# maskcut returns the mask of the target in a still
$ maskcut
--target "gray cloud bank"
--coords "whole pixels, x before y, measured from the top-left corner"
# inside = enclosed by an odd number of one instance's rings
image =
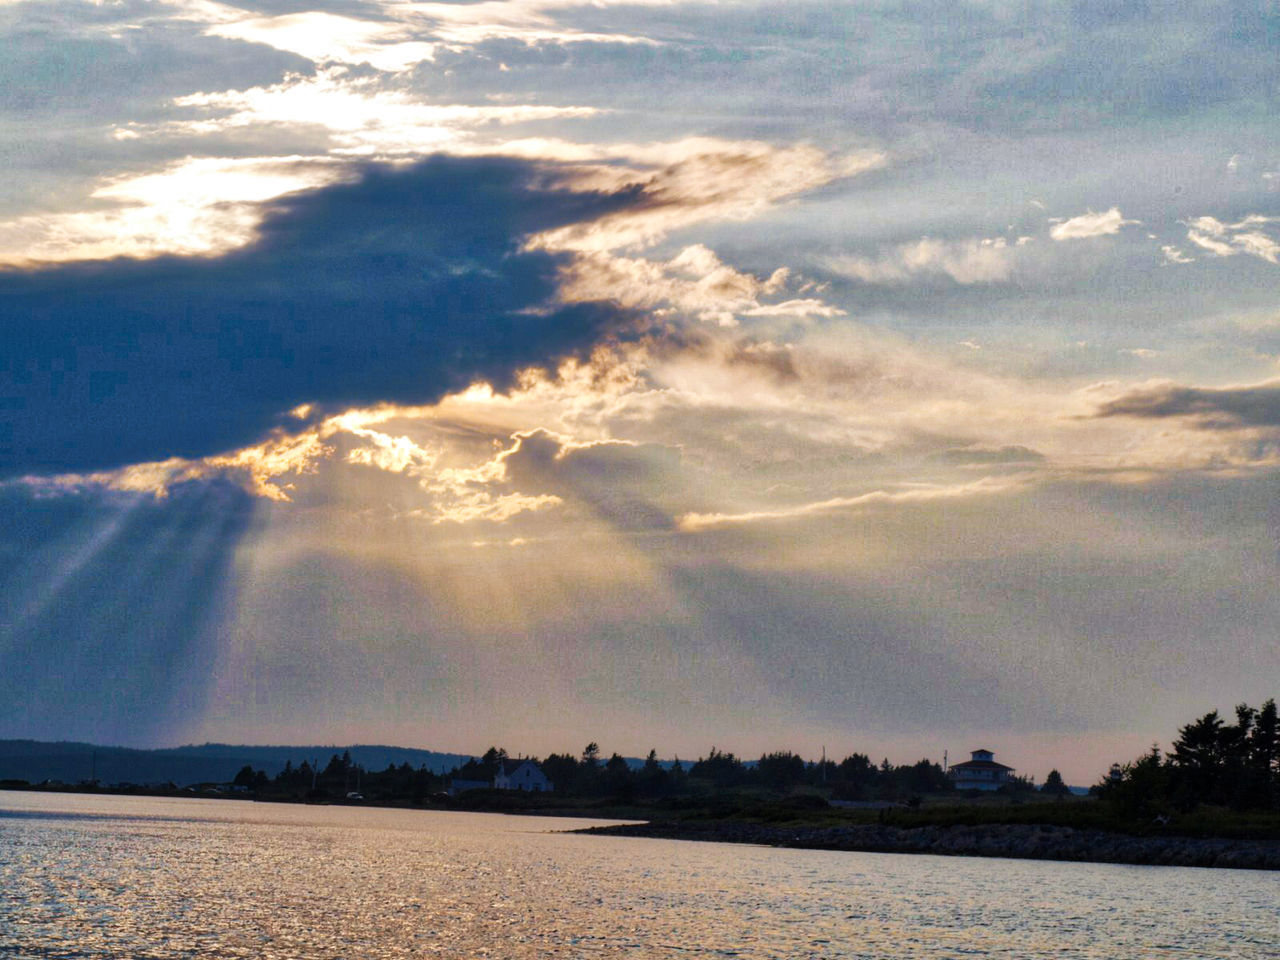
[[[1255,385],[1220,388],[1193,387],[1170,383],[1138,388],[1100,406],[1095,416],[1102,417],[1124,416],[1147,419],[1182,417],[1193,418],[1196,425],[1208,429],[1233,429],[1246,426],[1280,426],[1280,382],[1273,381]]]
[[[357,181],[285,197],[273,204],[255,243],[223,256],[121,260],[0,273],[0,474],[82,470],[171,457],[204,455],[254,441],[297,404],[331,407],[382,402],[429,402],[482,378],[501,386],[515,369],[574,352],[618,324],[624,312],[597,304],[551,307],[560,255],[519,249],[528,234],[600,215],[635,199],[629,194],[570,193],[545,186],[544,168],[520,160],[433,158],[402,169],[368,166]]]

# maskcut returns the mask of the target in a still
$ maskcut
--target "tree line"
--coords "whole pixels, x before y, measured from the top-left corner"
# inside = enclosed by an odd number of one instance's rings
[[[638,767],[615,752],[605,759],[597,742],[592,741],[577,755],[556,752],[536,762],[553,784],[556,795],[567,798],[633,800],[707,796],[731,791],[787,794],[806,791],[840,800],[901,801],[955,790],[940,764],[928,759],[896,766],[886,758],[877,764],[865,754],[854,752],[840,761],[810,761],[791,751],[768,752],[751,762],[713,746],[707,755],[692,761],[662,761],[652,749]],[[423,803],[447,790],[452,780],[492,783],[502,764],[512,759],[506,750],[496,746],[443,774],[405,764],[378,771],[365,770],[346,753],[333,755],[325,766],[306,761],[296,766],[291,761],[273,778],[246,765],[233,783],[256,794],[284,798],[343,798],[354,792],[371,801]],[[1014,778],[1005,792],[1021,792],[1035,789],[1028,778]],[[1054,770],[1044,789],[1067,789]]]
[[[655,749],[651,750],[638,768],[615,752],[605,760],[597,742],[590,742],[577,757],[570,754],[550,754],[539,765],[559,793],[587,797],[649,798],[702,794],[741,788],[755,788],[785,792],[805,787],[830,790],[837,799],[874,799],[936,792],[952,789],[940,765],[924,759],[912,765],[895,766],[886,759],[877,766],[866,755],[855,753],[838,763],[807,761],[791,751],[768,752],[752,763],[713,746],[706,756],[687,763],[676,757],[670,763],[659,760]],[[461,766],[454,772],[459,778],[489,780],[508,756],[505,750],[491,747],[484,756]]]
[[[1270,698],[1257,709],[1244,703],[1235,708],[1234,720],[1222,718],[1216,709],[1181,728],[1170,752],[1162,754],[1157,744],[1133,762],[1116,766],[1094,789],[1118,814],[1133,817],[1158,816],[1172,812],[1186,812],[1205,804],[1240,810],[1280,810],[1280,728],[1275,700]]]

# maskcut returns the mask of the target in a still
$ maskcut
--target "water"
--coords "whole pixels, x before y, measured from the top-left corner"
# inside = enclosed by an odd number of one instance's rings
[[[1274,873],[793,850],[557,833],[593,822],[474,814],[257,804],[244,802],[0,792],[0,958],[65,958],[350,960],[418,957],[869,958],[1274,958],[1280,956],[1280,876]]]

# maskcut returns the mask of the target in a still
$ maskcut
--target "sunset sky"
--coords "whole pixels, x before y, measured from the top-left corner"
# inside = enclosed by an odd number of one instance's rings
[[[1273,2],[684,2],[677,0],[0,2],[0,726],[0,736],[119,744],[376,742],[457,751],[578,752],[589,739],[621,754],[795,751],[956,760],[979,746],[1040,781],[1052,766],[1083,784],[1204,712],[1278,693],[1280,604],[1280,13]]]

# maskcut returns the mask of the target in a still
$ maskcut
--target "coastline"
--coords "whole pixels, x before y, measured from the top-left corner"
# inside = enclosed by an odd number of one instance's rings
[[[1252,840],[1169,835],[1137,836],[1048,825],[1014,824],[931,826],[905,828],[873,824],[826,827],[769,825],[729,820],[674,820],[589,828],[576,833],[762,845],[808,849],[988,857],[1127,864],[1261,870],[1280,870],[1280,840]]]
[[[53,789],[5,784],[0,790],[38,793],[216,800],[246,802],[500,814],[507,815],[623,820],[632,822],[563,831],[569,833],[748,844],[802,849],[1050,860],[1060,861],[1280,871],[1280,837],[1249,838],[1169,833],[1134,834],[1045,823],[1000,823],[900,826],[878,823],[851,823],[832,825],[762,823],[749,819],[642,819],[652,812],[609,804],[511,808],[457,803],[427,804],[334,798],[310,799],[183,791],[161,792],[73,788]]]

